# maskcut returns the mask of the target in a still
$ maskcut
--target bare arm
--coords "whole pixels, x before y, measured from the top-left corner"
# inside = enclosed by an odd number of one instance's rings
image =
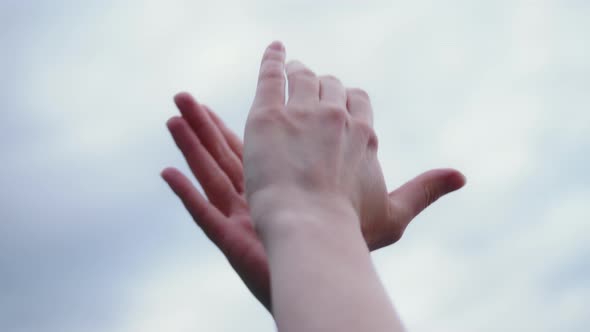
[[[263,240],[269,258],[274,315],[279,331],[403,331],[401,323],[373,267],[368,250],[358,226],[359,222],[354,209],[343,209],[343,202],[335,202],[333,207],[327,203],[315,210],[311,207],[302,209],[309,212],[291,211],[273,220],[273,225],[265,229]]]
[[[402,326],[375,272],[361,230],[361,214],[367,204],[371,206],[370,211],[379,217],[390,214],[388,196],[376,155],[377,147],[376,137],[370,124],[371,110],[366,108],[351,109],[347,100],[347,92],[338,79],[330,76],[318,77],[300,62],[291,62],[284,67],[285,52],[282,44],[275,42],[268,47],[263,58],[257,92],[246,126],[244,152],[244,164],[247,199],[251,209],[251,216],[269,259],[273,313],[280,331],[402,331]],[[285,69],[289,82],[289,100],[285,103]]]
[[[189,178],[173,167],[163,171],[162,175],[190,213],[195,221],[209,238],[223,253],[247,286],[266,308],[271,311],[270,297],[269,270],[266,253],[259,238],[253,228],[248,204],[245,196],[242,157],[242,142],[221,120],[215,113],[196,101],[187,93],[180,93],[174,98],[182,117],[175,116],[167,123],[170,132],[204,191],[204,196],[194,187]],[[362,234],[370,251],[395,243],[401,236],[412,219],[425,208],[440,197],[463,186],[464,178],[458,171],[451,169],[435,169],[422,174],[386,195],[382,191],[382,178],[377,164],[373,171],[358,174],[365,186],[360,212]],[[346,89],[347,110],[353,120],[372,124],[371,106],[368,98],[360,89]],[[315,77],[316,86],[327,79]]]
[[[242,154],[242,142],[222,121],[216,114],[205,106],[200,104],[187,93],[180,93],[174,99],[182,115],[181,117],[173,117],[168,123],[169,130],[188,163],[192,172],[204,190],[206,198],[195,188],[189,178],[174,168],[168,168],[161,174],[182,201],[196,222],[210,239],[225,255],[245,284],[266,308],[271,312],[270,299],[269,270],[266,254],[259,238],[253,228],[249,211],[244,192]],[[389,208],[391,212],[387,218],[375,218],[370,212],[372,206],[365,206],[361,222],[366,245],[372,250],[395,242],[415,215],[419,213],[437,198],[461,187],[464,182],[462,175],[457,171],[450,169],[436,169],[423,173],[399,188],[389,193]],[[346,92],[352,95],[354,90],[350,89]],[[364,105],[362,101],[351,105]],[[218,181],[211,181],[214,177]]]

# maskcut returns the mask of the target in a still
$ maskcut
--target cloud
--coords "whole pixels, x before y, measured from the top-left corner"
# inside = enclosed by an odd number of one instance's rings
[[[173,259],[160,265],[145,276],[135,287],[130,307],[128,325],[124,325],[122,330],[160,331],[164,329],[179,331],[191,331],[195,329],[222,331],[233,331],[247,326],[248,329],[271,330],[274,324],[269,314],[252,296],[219,253],[212,254],[211,250],[205,250],[209,257],[189,255],[182,259]]]
[[[0,39],[10,52],[0,53],[0,64],[6,79],[0,85],[0,149],[4,158],[1,164],[0,261],[3,272],[0,278],[0,329],[11,331],[149,330],[243,330],[273,329],[272,320],[254,300],[223,258],[198,229],[157,175],[167,164],[187,169],[165,130],[164,121],[175,112],[170,97],[177,91],[188,90],[219,112],[232,128],[241,133],[254,89],[260,54],[267,42],[277,38],[285,41],[290,58],[302,59],[320,74],[335,73],[348,85],[363,87],[371,94],[380,142],[380,157],[390,189],[428,168],[453,165],[468,175],[468,187],[439,201],[416,219],[400,243],[374,254],[375,263],[409,330],[487,331],[582,331],[588,324],[583,305],[588,295],[588,270],[583,263],[589,251],[585,238],[589,178],[586,169],[590,148],[587,92],[590,48],[579,32],[588,30],[589,5],[581,1],[451,2],[416,1],[320,2],[262,2],[140,1],[85,3],[54,2],[50,5],[2,2],[0,11],[6,26]]]

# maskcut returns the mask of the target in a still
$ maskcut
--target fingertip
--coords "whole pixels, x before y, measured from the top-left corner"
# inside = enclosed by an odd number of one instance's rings
[[[465,175],[459,171],[454,169],[448,169],[449,173],[447,176],[447,184],[449,188],[449,191],[452,191],[457,190],[466,185],[467,179]]]
[[[458,174],[460,178],[459,184],[460,182],[460,187],[462,187],[466,185],[467,181],[467,177],[462,173],[458,171]]]
[[[186,100],[187,99],[191,99],[192,97],[190,93],[185,91],[181,91],[181,92],[176,93],[173,98],[174,102],[177,103],[180,101]]]
[[[168,182],[169,182],[170,177],[172,176],[172,172],[174,172],[174,168],[170,167],[165,167],[160,173],[161,178],[165,181]]]
[[[277,40],[274,40],[276,41],[271,42],[267,48],[270,49],[277,51],[285,52],[285,47],[281,41]]]
[[[197,101],[194,98],[190,93],[186,92],[178,92],[174,97],[174,102],[180,111],[182,113],[183,113],[191,109],[196,105],[198,105]]]
[[[173,188],[177,186],[184,176],[182,172],[176,168],[174,167],[165,167],[160,173],[160,175],[164,181],[168,183]]]
[[[179,98],[190,99],[194,98],[193,97],[191,93],[187,91],[180,91],[174,95],[174,98],[175,100]]]
[[[182,117],[178,116],[174,116],[170,118],[166,123],[167,128],[171,130],[173,128],[177,126],[183,121]]]

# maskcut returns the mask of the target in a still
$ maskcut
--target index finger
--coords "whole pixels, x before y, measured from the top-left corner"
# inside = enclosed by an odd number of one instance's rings
[[[281,42],[275,41],[268,46],[264,53],[261,64],[260,69],[256,94],[253,105],[253,109],[265,109],[275,107],[283,107],[285,103],[285,75],[284,71],[285,55],[285,49]]]

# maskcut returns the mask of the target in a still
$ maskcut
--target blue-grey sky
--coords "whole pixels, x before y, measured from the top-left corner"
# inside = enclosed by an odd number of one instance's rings
[[[253,95],[260,56],[267,43],[278,38],[287,46],[288,58],[302,60],[318,73],[338,75],[346,85],[365,88],[372,98],[380,147],[379,156],[390,190],[430,167],[456,167],[469,178],[466,188],[440,200],[415,220],[399,243],[373,254],[375,264],[406,326],[412,331],[585,331],[590,324],[587,303],[590,293],[590,223],[590,93],[590,2],[577,0],[466,1],[238,1],[5,1],[0,2],[0,155],[0,330],[13,332],[46,331],[273,331],[273,320],[253,298],[221,255],[196,226],[158,175],[165,165],[188,169],[165,129],[165,121],[176,112],[171,100],[174,93],[185,90],[213,108],[240,136]]]

